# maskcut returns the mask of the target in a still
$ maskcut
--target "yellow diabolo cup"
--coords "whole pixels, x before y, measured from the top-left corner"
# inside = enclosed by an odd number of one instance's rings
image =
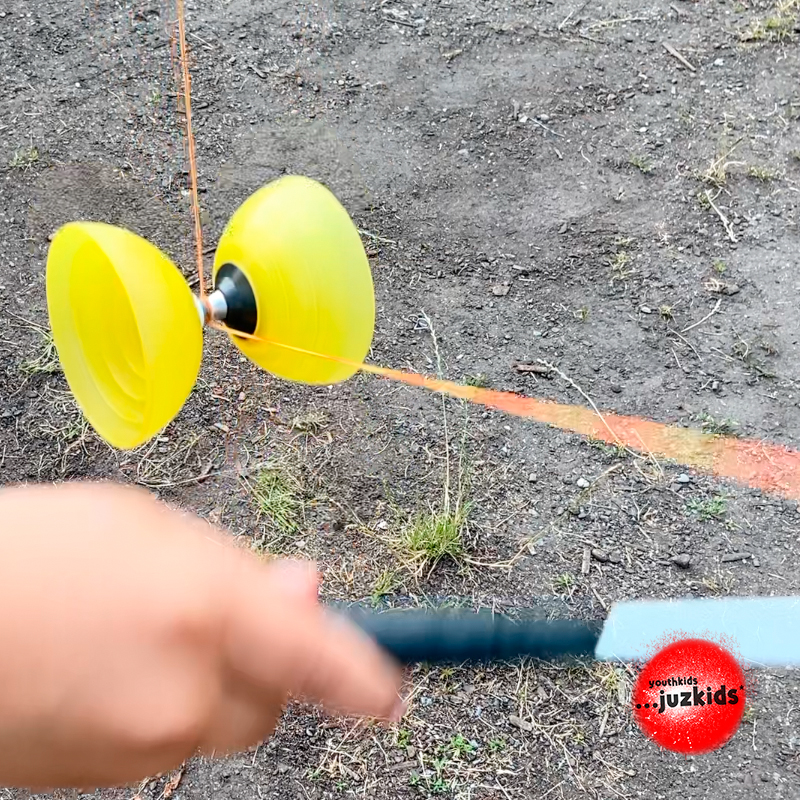
[[[214,263],[215,281],[225,265],[233,265],[245,275],[256,301],[256,329],[248,332],[264,342],[232,335],[232,340],[250,359],[276,376],[306,384],[325,385],[343,381],[355,374],[357,367],[275,346],[273,342],[359,363],[365,360],[372,343],[375,319],[374,289],[369,263],[357,229],[334,195],[319,183],[301,176],[284,176],[252,195],[233,215],[219,242]]]
[[[66,224],[54,236],[48,256],[46,282],[48,307],[54,340],[68,385],[91,425],[112,446],[123,449],[136,447],[155,435],[179,412],[190,393],[198,375],[202,354],[202,323],[189,286],[174,264],[156,247],[130,231],[100,223],[86,222]]]

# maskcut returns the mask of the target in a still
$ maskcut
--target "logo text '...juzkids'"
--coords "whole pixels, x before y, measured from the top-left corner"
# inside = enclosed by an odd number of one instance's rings
[[[697,678],[693,676],[686,677],[673,677],[663,680],[648,680],[649,688],[653,689],[659,686],[670,687],[666,689],[660,689],[658,703],[640,703],[636,705],[637,709],[654,707],[658,709],[659,714],[663,713],[669,708],[692,707],[719,705],[735,705],[739,702],[738,691],[744,687],[728,688],[723,684],[714,690],[710,685],[704,688],[699,687]],[[683,689],[679,687],[691,687],[691,689]]]

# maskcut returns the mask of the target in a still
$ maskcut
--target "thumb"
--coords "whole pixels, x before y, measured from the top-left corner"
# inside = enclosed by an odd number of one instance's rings
[[[232,673],[266,696],[293,695],[308,701],[321,703],[329,712],[386,719],[399,719],[404,710],[399,695],[401,672],[379,647],[350,623],[301,596],[285,582],[290,568],[284,566],[251,564],[240,573],[231,591],[225,627],[225,656]]]

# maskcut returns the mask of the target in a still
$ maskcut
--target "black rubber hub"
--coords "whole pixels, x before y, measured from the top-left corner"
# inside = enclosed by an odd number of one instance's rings
[[[232,263],[226,263],[217,272],[215,282],[215,289],[220,291],[224,296],[227,306],[227,314],[224,321],[226,326],[233,330],[248,334],[254,334],[257,326],[257,307],[254,293],[248,280],[242,271]]]

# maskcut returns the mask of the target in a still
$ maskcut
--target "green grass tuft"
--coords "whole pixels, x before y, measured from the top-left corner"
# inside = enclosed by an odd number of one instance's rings
[[[267,516],[281,534],[294,534],[298,530],[301,503],[297,495],[298,488],[296,480],[286,464],[281,461],[275,461],[263,467],[258,473],[254,481],[249,484],[251,492],[257,504],[260,514]]]
[[[698,516],[701,521],[716,520],[723,518],[727,511],[727,497],[718,495],[711,498],[703,499],[693,499],[688,502],[687,506],[688,510]]]
[[[442,559],[449,558],[456,562],[460,561],[465,553],[463,538],[463,530],[468,519],[469,505],[458,505],[455,511],[437,511],[418,514],[401,533],[399,546],[414,567],[414,571],[418,573],[427,568],[433,569]]]

